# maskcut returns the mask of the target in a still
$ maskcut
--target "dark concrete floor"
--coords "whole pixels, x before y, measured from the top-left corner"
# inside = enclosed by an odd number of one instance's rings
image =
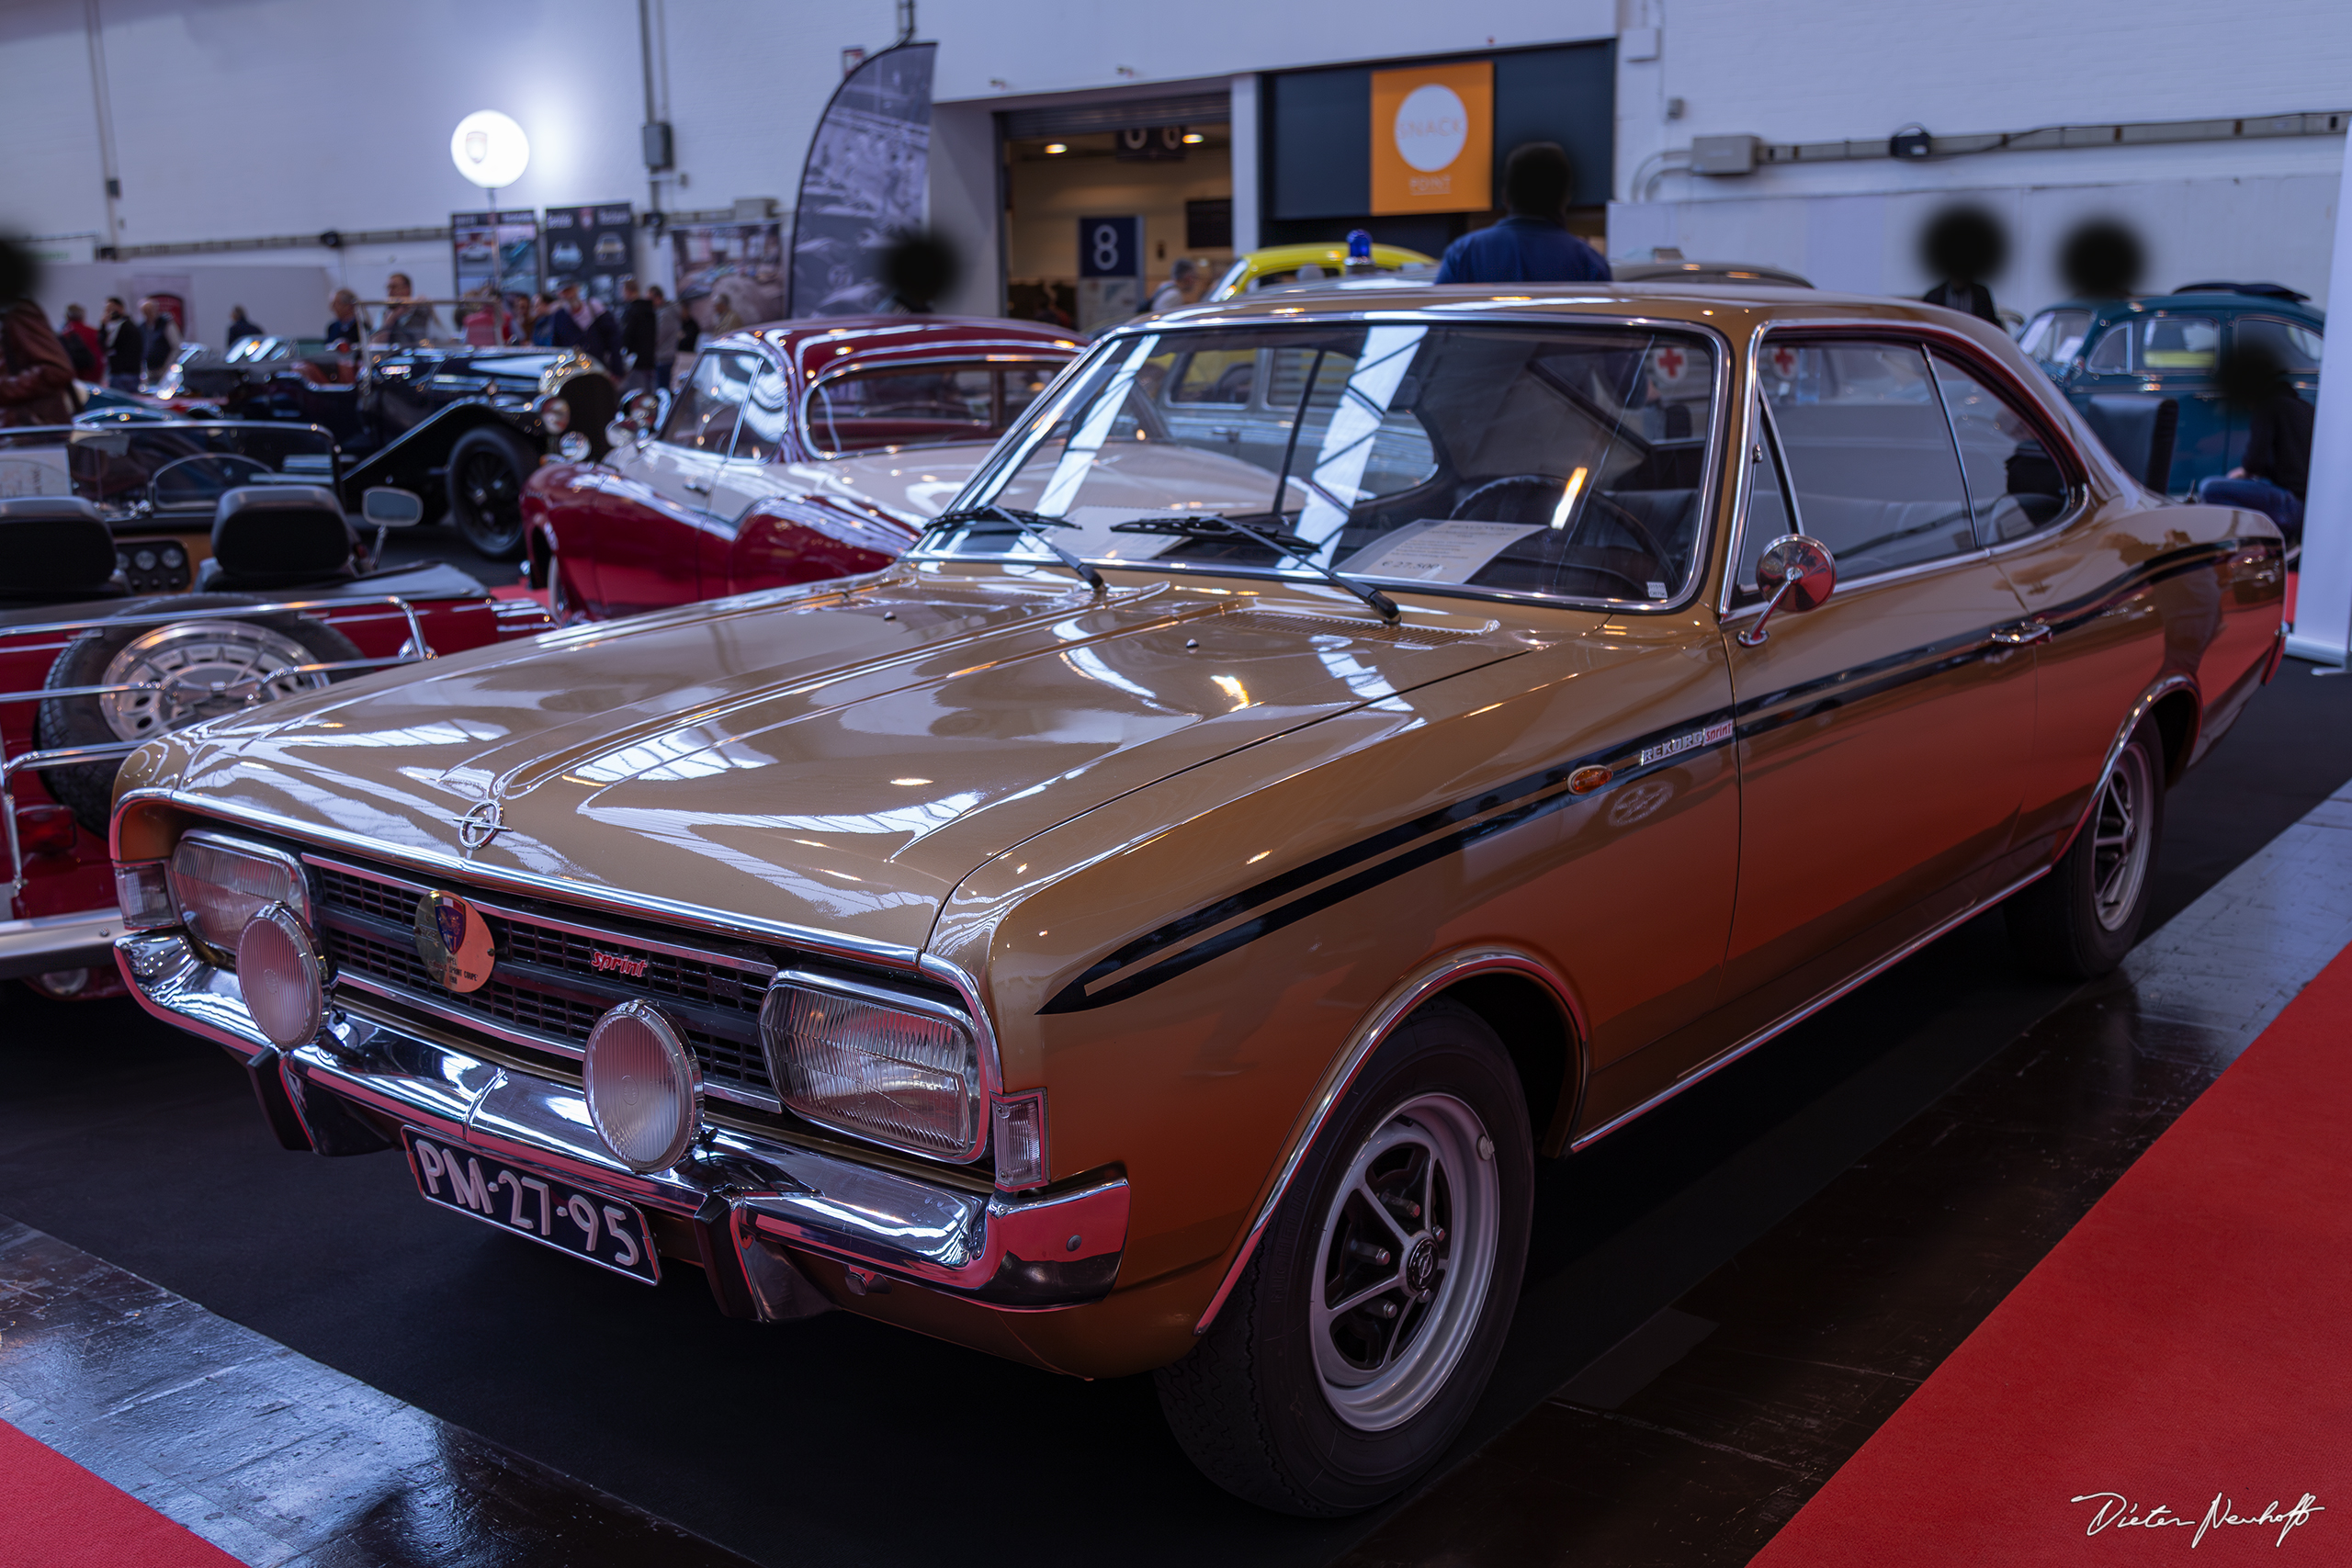
[[[1657,1396],[1661,1369],[1702,1363],[1738,1314],[1712,1292],[1787,1220],[1911,1127],[2069,997],[2009,963],[1997,915],[1973,922],[1657,1113],[1545,1173],[1527,1290],[1497,1380],[1456,1452],[1478,1457],[1413,1509],[1326,1524],[1273,1517],[1230,1500],[1193,1472],[1161,1426],[1148,1379],[1074,1383],[839,1315],[767,1329],[718,1318],[692,1269],[650,1290],[430,1210],[388,1160],[331,1161],[280,1154],[260,1125],[241,1075],[220,1055],[118,1003],[62,1007],[14,990],[0,1004],[0,1210],[358,1380],[763,1562],[1068,1562],[1324,1563],[1363,1547],[1366,1562],[1430,1562],[1455,1527],[1426,1525],[1461,1479],[1531,1462],[1539,1473],[1598,1450],[1589,1419],[1527,1450],[1527,1419],[1554,1422],[1562,1386],[1591,1366],[1581,1411]],[[2352,775],[2352,686],[2290,663],[2215,757],[2174,795],[2155,896],[2159,918],[2180,909]],[[1758,1445],[1644,1444],[1628,1404],[1600,1442],[1636,1515],[1666,1520],[1684,1495],[1798,1500]],[[1686,1528],[1630,1531],[1596,1562],[1724,1562],[1720,1517],[1694,1513]],[[2005,1217],[1995,1191],[1984,1234],[2016,1233],[2000,1266],[2020,1273],[2064,1224],[2065,1202]],[[1948,1302],[1914,1343],[1913,1367],[1990,1308],[1994,1294]],[[1763,1291],[1785,1325],[1804,1325],[1813,1282],[1785,1269]],[[1838,1416],[1850,1447],[1899,1402],[1900,1378]],[[1871,1224],[1899,1241],[1922,1216],[1882,1202]],[[2085,1166],[2068,1202],[2086,1203],[2112,1178]],[[1747,1478],[1702,1486],[1687,1467],[1717,1461]],[[1589,1500],[1542,1493],[1538,1527]],[[1019,1506],[1000,1516],[989,1500],[1009,1490]]]

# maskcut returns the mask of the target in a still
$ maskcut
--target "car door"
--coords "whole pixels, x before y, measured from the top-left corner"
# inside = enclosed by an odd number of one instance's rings
[[[729,453],[759,359],[744,350],[706,351],[677,390],[663,426],[653,440],[616,448],[617,483],[637,504],[599,507],[594,545],[600,613],[614,616],[692,601],[701,596],[699,562],[705,551],[701,537],[713,523],[709,503]]]
[[[2323,343],[2323,335],[2315,327],[2277,317],[2245,313],[2230,323],[2233,347],[2267,353],[2278,362],[2300,398],[2316,404]],[[2248,417],[2242,410],[2227,409],[2228,432],[2223,473],[2241,466],[2250,432]]]
[[[2215,379],[2222,333],[2222,321],[2210,314],[2169,310],[2138,311],[2114,321],[2091,348],[2074,390],[2084,393],[2129,391],[2172,398],[2178,407],[2173,465],[2165,488],[2171,493],[2185,493],[2200,479],[2225,472],[2229,466],[2229,418],[2217,393]]]
[[[1985,893],[2009,844],[2030,755],[2034,697],[2031,654],[1995,637],[2021,620],[2021,604],[1978,540],[1947,418],[1923,346],[1898,339],[1774,337],[1758,361],[1765,439],[1751,445],[1752,500],[1737,546],[1726,641],[1736,703],[1742,801],[1741,869],[1724,988],[1746,1028],[1760,1027],[1939,923]],[[1801,531],[1824,541],[1838,558],[1838,587],[1826,604],[1807,614],[1762,615],[1754,566],[1770,537]]]

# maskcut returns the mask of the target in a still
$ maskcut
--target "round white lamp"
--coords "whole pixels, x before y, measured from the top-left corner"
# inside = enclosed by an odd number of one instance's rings
[[[459,121],[450,140],[451,156],[459,173],[481,188],[494,189],[509,186],[524,173],[529,159],[529,142],[521,127],[511,118],[496,111],[486,110],[471,113]]]

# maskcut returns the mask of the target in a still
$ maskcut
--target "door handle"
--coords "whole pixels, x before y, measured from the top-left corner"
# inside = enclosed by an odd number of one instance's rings
[[[685,491],[698,494],[708,495],[712,488],[710,484],[687,481],[682,486]]]
[[[2049,639],[2052,635],[2052,628],[2044,621],[2037,617],[1994,627],[1990,635],[1994,641],[2011,646],[2030,645]]]

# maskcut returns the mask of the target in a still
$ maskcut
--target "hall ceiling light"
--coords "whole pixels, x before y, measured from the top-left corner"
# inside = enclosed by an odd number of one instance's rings
[[[450,140],[451,157],[459,173],[472,183],[486,189],[508,186],[520,177],[528,164],[530,151],[527,138],[520,126],[506,114],[485,109],[469,115],[459,121]]]
[[[1204,137],[1202,133],[1193,132],[1187,132],[1182,138],[1182,144],[1191,145],[1199,145],[1204,141]]]
[[[1049,155],[1057,155],[1069,152],[1068,143],[1058,141],[1046,143],[1043,151]]]

